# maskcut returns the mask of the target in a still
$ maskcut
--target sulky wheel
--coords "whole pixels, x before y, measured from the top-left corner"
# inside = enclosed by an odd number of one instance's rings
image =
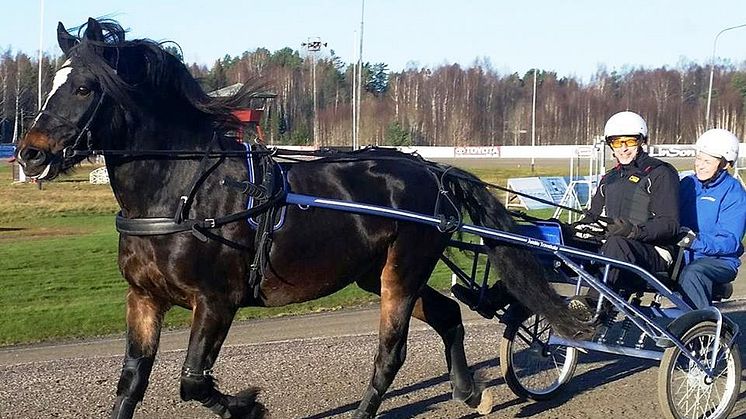
[[[551,326],[545,318],[531,313],[526,313],[513,317],[512,321],[508,322],[500,347],[500,365],[505,380],[510,389],[519,397],[524,399],[543,400],[549,399],[562,390],[573,376],[577,362],[577,349],[561,345],[548,345],[549,338],[552,333]]]
[[[727,418],[739,396],[741,379],[741,360],[740,351],[736,343],[729,349],[724,346],[733,338],[730,333],[723,331],[720,343],[720,353],[716,362],[714,378],[710,378],[682,353],[680,349],[674,346],[667,349],[664,354],[659,369],[658,386],[659,400],[665,416],[672,419],[694,418],[701,419],[712,419]],[[688,351],[705,365],[710,365],[716,330],[715,323],[707,321],[695,325],[684,335],[681,341]]]

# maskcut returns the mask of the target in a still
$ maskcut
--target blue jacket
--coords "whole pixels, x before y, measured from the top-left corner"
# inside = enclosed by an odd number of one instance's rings
[[[741,242],[746,229],[746,192],[739,181],[723,170],[717,178],[705,186],[693,175],[685,177],[680,184],[680,226],[689,228],[698,233],[686,255],[686,262],[703,257],[712,257],[727,261],[736,271],[740,265],[739,257],[745,252]]]

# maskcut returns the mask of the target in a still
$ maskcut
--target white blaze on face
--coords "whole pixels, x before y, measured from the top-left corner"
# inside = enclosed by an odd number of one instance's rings
[[[46,100],[41,110],[45,110],[51,98],[56,92],[67,80],[72,71],[71,62],[70,58],[64,62],[64,63],[60,70],[57,71],[53,80],[53,84],[51,89],[47,96]],[[41,115],[40,111],[33,122],[36,123]]]

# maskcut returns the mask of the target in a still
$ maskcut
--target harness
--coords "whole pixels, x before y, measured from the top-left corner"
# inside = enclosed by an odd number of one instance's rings
[[[290,189],[281,166],[273,157],[279,155],[290,161],[302,161],[292,156],[334,157],[331,162],[346,162],[372,160],[394,160],[422,166],[428,170],[436,183],[438,192],[433,215],[440,220],[438,228],[441,232],[451,233],[459,229],[463,222],[460,212],[447,187],[447,177],[454,177],[487,187],[502,189],[506,188],[466,176],[458,172],[451,172],[451,167],[428,162],[415,154],[405,158],[384,154],[375,156],[359,155],[376,149],[368,148],[346,153],[329,150],[307,151],[292,151],[277,149],[269,149],[259,144],[241,151],[212,149],[217,137],[214,133],[212,142],[204,151],[186,150],[94,150],[90,148],[83,150],[74,149],[78,144],[73,146],[72,156],[111,155],[133,157],[152,156],[162,156],[174,158],[200,158],[199,166],[185,191],[181,194],[172,217],[125,218],[121,212],[116,215],[116,228],[119,233],[134,236],[155,236],[172,234],[189,231],[202,242],[212,240],[241,251],[251,251],[249,247],[230,240],[214,232],[216,228],[238,221],[245,221],[256,226],[254,241],[254,258],[249,267],[248,284],[252,289],[254,298],[259,296],[261,281],[269,267],[269,258],[277,217],[287,208],[286,196]],[[228,157],[241,157],[257,161],[257,171],[261,176],[261,182],[240,181],[227,177],[219,181],[221,185],[236,189],[248,195],[248,209],[220,217],[199,219],[189,217],[189,210],[198,189],[213,170]]]

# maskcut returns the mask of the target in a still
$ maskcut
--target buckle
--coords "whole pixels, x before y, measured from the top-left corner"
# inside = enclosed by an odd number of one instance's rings
[[[66,159],[74,157],[76,152],[73,147],[69,146],[70,147],[65,147],[62,151],[62,155],[63,159]]]
[[[204,223],[206,228],[214,228],[216,227],[216,223],[214,218],[207,218],[209,219],[204,219]]]

